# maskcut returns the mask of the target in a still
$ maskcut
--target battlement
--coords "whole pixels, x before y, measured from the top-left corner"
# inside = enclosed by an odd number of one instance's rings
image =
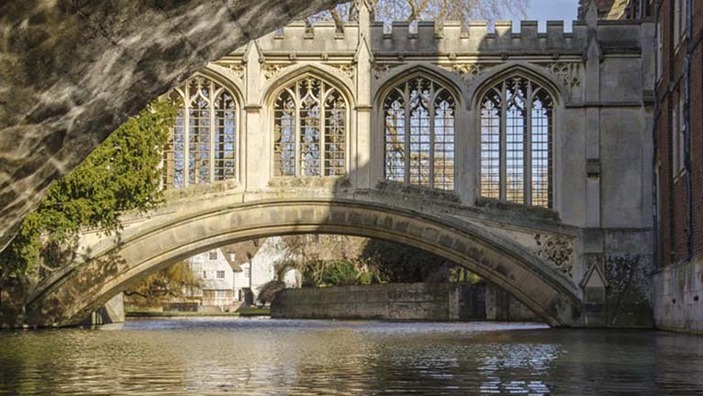
[[[346,23],[340,32],[333,22],[319,22],[310,28],[303,22],[295,22],[274,33],[268,35],[260,41],[263,51],[280,52],[293,51],[297,53],[319,53],[352,52],[356,50],[362,33],[368,37],[368,42],[373,53],[381,56],[394,54],[411,55],[441,53],[470,54],[509,54],[513,53],[530,54],[575,54],[582,53],[587,43],[589,26],[583,21],[574,21],[572,32],[564,32],[564,21],[547,21],[545,30],[539,31],[538,21],[521,21],[517,30],[511,21],[497,21],[492,27],[485,21],[473,21],[468,24],[468,29],[464,29],[459,21],[448,21],[439,26],[431,21],[420,21],[413,27],[407,22],[393,22],[388,26],[381,22],[371,22],[367,27],[355,22]],[[640,51],[642,39],[642,25],[651,22],[613,21],[599,21],[596,26],[599,43],[606,51],[610,49],[627,52]]]
[[[269,34],[259,41],[263,49],[275,52],[299,52],[303,53],[308,52],[322,53],[337,52],[354,52],[359,43],[359,24],[355,22],[346,23],[342,32],[337,31],[335,23],[331,21],[324,21],[315,23],[313,27],[308,27],[302,20],[288,25],[279,31]]]

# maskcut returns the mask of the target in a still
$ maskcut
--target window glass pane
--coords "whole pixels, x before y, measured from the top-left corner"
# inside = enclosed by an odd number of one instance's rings
[[[481,196],[488,198],[496,199],[500,199],[500,125],[502,102],[500,93],[494,89],[489,92],[484,99],[481,112]]]
[[[532,205],[546,207],[551,207],[551,192],[550,188],[551,184],[551,130],[552,124],[551,119],[552,107],[548,96],[544,94],[538,94],[533,101],[531,123],[532,123],[531,134],[531,161],[532,165],[531,172],[531,197]]]
[[[215,82],[204,77],[199,76],[190,79],[182,86],[172,92],[169,96],[179,107],[174,127],[164,151],[164,187],[169,188],[182,188],[189,184],[198,184],[236,178],[236,123],[237,107],[232,94]]]
[[[275,103],[274,122],[274,176],[295,176],[295,111],[296,105],[291,91],[285,90],[280,94]]]
[[[226,92],[222,92],[218,97],[215,106],[215,114],[216,129],[214,146],[215,168],[214,180],[218,181],[230,179],[234,178],[235,162],[235,110],[234,101],[231,95]]]
[[[455,103],[453,98],[447,91],[442,89],[435,100],[434,135],[434,187],[445,190],[454,190],[454,123]]]
[[[444,87],[434,81],[422,76],[416,76],[398,85],[384,98],[384,142],[385,178],[392,181],[407,182],[411,184],[448,190],[454,190],[454,127],[455,99]]]
[[[280,93],[274,104],[274,176],[336,176],[346,174],[346,137],[347,115],[346,102],[339,91],[317,78],[308,76],[291,84]]]
[[[299,163],[301,176],[320,176],[320,104],[319,100],[320,94],[320,81],[309,78],[299,85],[299,94],[302,99],[300,107],[300,134],[299,138],[300,144],[300,154]]]
[[[552,207],[552,169],[553,101],[546,91],[533,82],[525,78],[516,76],[509,78],[490,89],[482,99],[481,116],[481,196],[494,199],[503,199],[508,202],[547,207]]]
[[[401,182],[405,181],[405,114],[404,101],[401,92],[394,90],[387,97],[385,103],[385,137],[384,141],[385,149],[385,177],[389,180]]]
[[[334,90],[327,94],[325,104],[325,176],[336,176],[345,174],[346,162],[346,123],[346,103],[338,91]]]

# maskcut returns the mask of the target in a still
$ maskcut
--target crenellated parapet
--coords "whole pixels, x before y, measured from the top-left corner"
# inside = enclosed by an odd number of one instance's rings
[[[368,43],[375,56],[397,56],[401,57],[465,55],[478,56],[498,56],[503,57],[531,55],[547,56],[582,55],[588,42],[590,28],[586,21],[574,21],[572,32],[565,32],[563,21],[547,21],[545,31],[539,31],[537,21],[523,21],[516,28],[511,21],[497,21],[492,27],[487,21],[471,21],[466,31],[458,21],[449,21],[437,26],[433,21],[420,21],[414,26],[406,22],[393,22],[389,25],[381,22],[372,22],[362,29],[357,22],[347,23],[339,31],[333,22],[319,22],[310,27],[300,21],[289,25],[258,40],[264,52],[275,54],[323,54],[333,55],[355,52],[360,42],[360,33],[368,32]],[[601,20],[594,27],[599,43],[607,53],[641,52],[642,21],[605,21]]]
[[[359,87],[360,103],[371,102],[370,98],[388,80],[409,65],[431,65],[451,76],[470,96],[484,78],[507,64],[529,65],[558,86],[566,104],[579,106],[592,101],[584,86],[590,85],[594,89],[594,83],[587,84],[589,67],[594,68],[602,63],[605,58],[641,58],[650,63],[642,49],[651,42],[653,31],[650,21],[616,21],[591,19],[575,21],[571,32],[565,32],[563,21],[547,21],[545,29],[540,30],[537,21],[522,21],[518,27],[509,21],[497,21],[492,25],[484,21],[471,21],[465,29],[460,22],[450,21],[438,25],[430,21],[422,21],[412,25],[406,22],[395,22],[388,24],[361,19],[346,23],[340,28],[330,21],[318,22],[311,26],[303,22],[296,22],[236,50],[226,57],[216,62],[214,67],[243,86],[247,68],[255,68],[251,77],[257,80],[254,85],[264,87],[273,83],[298,65],[311,65],[326,68],[330,74]],[[359,60],[362,53],[365,64],[360,67]],[[620,95],[634,97],[631,92]],[[644,72],[648,72],[646,63],[642,68]],[[589,66],[589,56],[594,58]],[[254,61],[256,66],[246,63]]]

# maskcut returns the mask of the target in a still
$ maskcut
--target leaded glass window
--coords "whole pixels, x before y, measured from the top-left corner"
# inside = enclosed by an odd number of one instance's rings
[[[388,180],[446,190],[454,190],[454,134],[456,102],[453,95],[444,87],[438,83],[423,76],[415,76],[397,85],[386,95],[383,102],[384,120],[384,176]]]
[[[232,94],[220,84],[202,76],[197,76],[190,79],[184,84],[170,93],[169,98],[179,106],[175,124],[164,151],[164,184],[166,188],[183,188],[189,185],[209,183],[236,178],[236,139],[237,105]]]
[[[340,91],[329,84],[313,76],[307,76],[284,87],[274,101],[274,137],[273,148],[275,176],[337,176],[346,174],[346,162],[347,104]]]
[[[551,95],[543,88],[531,80],[519,76],[515,76],[504,80],[490,88],[484,95],[481,102],[480,118],[481,136],[481,196],[503,201],[552,208],[552,144],[554,124],[553,117],[553,101]]]

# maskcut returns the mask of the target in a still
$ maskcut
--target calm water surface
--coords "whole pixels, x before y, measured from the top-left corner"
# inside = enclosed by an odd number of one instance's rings
[[[99,394],[142,395],[155,394],[328,395],[421,394],[425,395],[524,394],[621,394],[644,395],[652,394],[703,395],[703,337],[651,331],[597,331],[548,329],[539,325],[487,323],[412,323],[299,321],[256,319],[189,319],[128,322],[123,326],[89,330],[75,329],[0,333],[0,394]]]

